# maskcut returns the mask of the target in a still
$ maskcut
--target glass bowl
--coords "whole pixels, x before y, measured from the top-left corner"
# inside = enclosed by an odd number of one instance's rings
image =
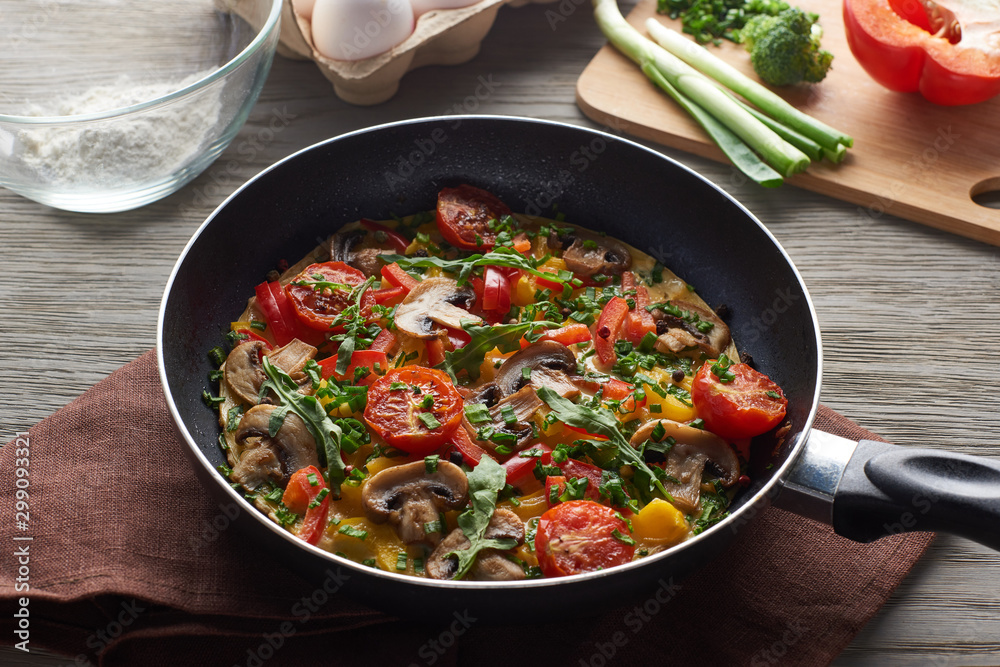
[[[211,164],[240,130],[256,100],[268,73],[278,41],[282,0],[158,0],[152,3],[117,0],[0,0],[0,145],[0,184],[26,197],[60,209],[83,212],[113,212],[136,208],[175,192]]]

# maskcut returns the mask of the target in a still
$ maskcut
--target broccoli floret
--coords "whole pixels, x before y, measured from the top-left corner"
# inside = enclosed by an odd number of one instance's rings
[[[790,8],[774,16],[757,15],[749,20],[740,33],[741,40],[750,54],[751,63],[758,76],[767,83],[780,86],[795,84],[804,81],[813,83],[821,81],[829,70],[833,57],[831,53],[820,49],[820,38],[822,31],[816,23],[818,15],[804,12],[797,8]]]

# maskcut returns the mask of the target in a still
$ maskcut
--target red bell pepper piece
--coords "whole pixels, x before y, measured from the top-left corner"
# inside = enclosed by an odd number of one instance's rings
[[[373,292],[374,298],[376,303],[382,305],[394,305],[402,301],[409,291],[402,287],[389,287],[383,289],[377,290]]]
[[[603,390],[603,398],[606,400],[612,400],[621,401],[620,413],[625,414],[634,412],[645,405],[647,399],[644,399],[637,404],[634,396],[635,386],[615,378],[609,378],[606,382],[602,384]]]
[[[989,41],[988,31],[983,31],[981,36],[973,36],[974,31],[961,29],[977,22],[996,21],[996,6],[989,10],[986,3],[970,0],[955,0],[947,5],[948,12],[927,11],[937,9],[933,3],[902,0],[845,0],[843,10],[847,41],[855,57],[872,78],[891,90],[902,92],[919,92],[928,101],[942,105],[961,105],[982,102],[1000,93],[1000,46]]]
[[[360,222],[363,227],[371,231],[380,232],[385,233],[388,241],[399,254],[404,254],[411,242],[397,232],[378,222],[364,218],[362,218]]]
[[[510,297],[511,289],[510,280],[499,267],[487,266],[484,273],[483,309],[487,311],[495,311],[506,313],[510,310]]]
[[[236,344],[238,345],[249,342],[256,341],[263,342],[270,348],[272,343],[258,334],[251,328],[247,327],[242,327],[244,328],[234,329],[239,333],[244,335],[247,337],[238,340]]]
[[[383,329],[376,337],[369,348],[370,350],[382,352],[389,355],[395,347],[398,341],[397,338],[393,332],[387,329]]]
[[[293,339],[298,328],[298,319],[279,282],[270,283],[264,282],[255,287],[257,302],[263,312],[273,337],[278,346],[283,346]]]
[[[295,513],[305,515],[297,533],[299,537],[310,544],[317,544],[326,526],[330,501],[329,492],[322,475],[316,467],[311,465],[295,472],[291,477],[282,497],[282,503]]]
[[[462,348],[470,342],[471,342],[471,335],[463,330],[448,328],[448,336],[451,349],[456,350]]]
[[[626,320],[623,337],[637,346],[647,333],[655,333],[656,329],[655,321],[651,314],[645,308],[650,305],[650,298],[647,288],[637,285],[635,276],[632,272],[628,271],[622,274],[622,292],[634,291],[633,299],[635,303],[635,308],[631,310]]]
[[[385,280],[394,286],[404,288],[408,294],[419,282],[408,274],[395,262],[392,263],[382,267],[381,274]]]
[[[339,358],[335,355],[318,362],[322,370],[321,374],[324,379],[334,376],[336,380],[353,382],[356,368],[367,368],[371,372],[361,380],[359,384],[368,385],[387,371],[389,367],[387,354],[383,351],[368,349],[354,351],[345,373],[341,374],[334,372]],[[376,363],[380,369],[375,369]]]
[[[543,341],[549,340],[558,342],[568,346],[569,345],[588,341],[592,339],[592,333],[587,325],[580,323],[574,323],[555,329],[545,330],[538,340]],[[522,349],[530,345],[529,341],[523,336],[520,343]]]
[[[594,336],[596,355],[601,362],[606,365],[612,364],[617,358],[614,345],[619,338],[622,327],[629,312],[628,304],[623,298],[615,296],[604,307],[596,323]]]
[[[445,361],[445,351],[444,344],[441,338],[434,338],[426,341],[426,346],[428,357],[428,362],[430,366],[437,366]]]
[[[502,465],[506,472],[506,482],[516,486],[515,482],[517,482],[531,474],[539,458],[535,456],[520,456],[521,452],[515,452]],[[550,456],[552,451],[550,447],[541,443],[537,443],[528,447],[523,451],[541,450],[543,453],[543,457]]]
[[[516,235],[513,239],[513,247],[518,253],[527,254],[531,249],[532,245],[531,241],[524,232],[523,232]]]
[[[474,467],[481,459],[483,455],[490,456],[487,452],[476,444],[469,435],[465,427],[460,425],[455,431],[451,437],[449,442],[463,457],[466,464]]]

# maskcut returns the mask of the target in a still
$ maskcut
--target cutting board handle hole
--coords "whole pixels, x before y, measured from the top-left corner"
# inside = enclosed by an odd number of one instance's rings
[[[1000,209],[1000,177],[993,177],[976,183],[970,190],[970,196],[973,202],[983,207],[995,209]]]

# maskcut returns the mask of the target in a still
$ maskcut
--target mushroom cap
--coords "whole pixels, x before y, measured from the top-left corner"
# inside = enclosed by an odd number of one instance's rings
[[[373,243],[373,236],[367,229],[353,229],[355,230],[337,232],[330,238],[330,253],[331,261],[340,261],[361,271],[368,277],[379,275],[382,263],[378,257],[383,254],[390,254],[394,251]]]
[[[567,269],[578,275],[589,276],[597,274],[611,275],[620,274],[631,267],[632,261],[631,253],[625,245],[615,239],[583,230],[574,229],[570,234],[558,236],[554,233],[550,238],[549,245],[564,249],[561,257],[566,264]]]
[[[570,381],[569,374],[575,374],[577,367],[577,358],[564,344],[554,341],[538,341],[524,348],[504,361],[496,373],[495,382],[505,397],[513,394],[529,383],[536,387],[547,386],[558,392],[561,396],[566,397],[577,394],[581,391]],[[523,371],[526,367],[532,371],[530,381],[524,378]]]
[[[733,448],[724,440],[713,433],[670,420],[663,419],[648,422],[638,429],[629,442],[636,448],[652,438],[653,431],[659,423],[664,429],[663,441],[672,437],[675,442],[666,456],[665,471],[679,482],[664,482],[664,486],[674,500],[673,504],[686,513],[698,510],[702,477],[706,463],[710,462],[722,472],[721,482],[727,488],[737,483],[740,473],[739,460]]]
[[[727,347],[731,340],[731,334],[727,325],[712,311],[684,301],[671,300],[670,304],[697,317],[699,321],[709,322],[714,326],[707,332],[701,332],[695,324],[659,309],[654,311],[654,317],[659,321],[666,322],[667,330],[658,337],[656,346],[660,351],[677,353],[684,349],[696,346],[703,352],[711,357],[718,357]]]
[[[233,348],[227,358],[223,369],[225,381],[231,393],[239,402],[252,405],[258,403],[258,396],[261,386],[267,378],[262,366],[261,356],[269,347],[263,342],[254,340],[240,344]]]
[[[277,408],[273,405],[256,405],[249,409],[241,420],[235,436],[237,444],[245,448],[233,472],[233,479],[249,488],[254,488],[267,479],[276,482],[283,488],[293,473],[302,468],[312,465],[319,466],[316,444],[304,421],[294,412],[287,412],[280,428],[273,437],[269,435],[269,427],[272,414]],[[248,445],[249,438],[258,438],[256,445]],[[266,450],[250,455],[260,449]]]
[[[413,337],[426,340],[446,335],[445,327],[462,329],[462,320],[473,320],[480,323],[482,319],[473,315],[467,311],[475,302],[475,292],[469,284],[459,287],[455,280],[445,277],[426,278],[410,291],[397,308],[394,320],[396,328]]]
[[[388,522],[395,526],[400,538],[407,544],[423,542],[433,546],[441,538],[439,533],[426,534],[424,530],[424,524],[438,520],[439,512],[464,506],[468,501],[468,480],[462,468],[447,461],[439,461],[435,472],[428,474],[423,460],[384,469],[366,481],[362,490],[362,504],[368,518],[377,523]]]
[[[467,549],[471,544],[461,529],[456,527],[445,539],[440,542],[427,560],[427,572],[430,577],[436,579],[452,579],[457,571],[458,562],[456,557],[447,557],[450,553]],[[517,580],[526,578],[521,567],[504,556],[502,552],[492,549],[486,549],[480,552],[469,574],[469,580]],[[525,531],[523,522],[514,512],[505,508],[496,508],[483,536],[488,539],[512,538],[518,546],[524,543]]]

